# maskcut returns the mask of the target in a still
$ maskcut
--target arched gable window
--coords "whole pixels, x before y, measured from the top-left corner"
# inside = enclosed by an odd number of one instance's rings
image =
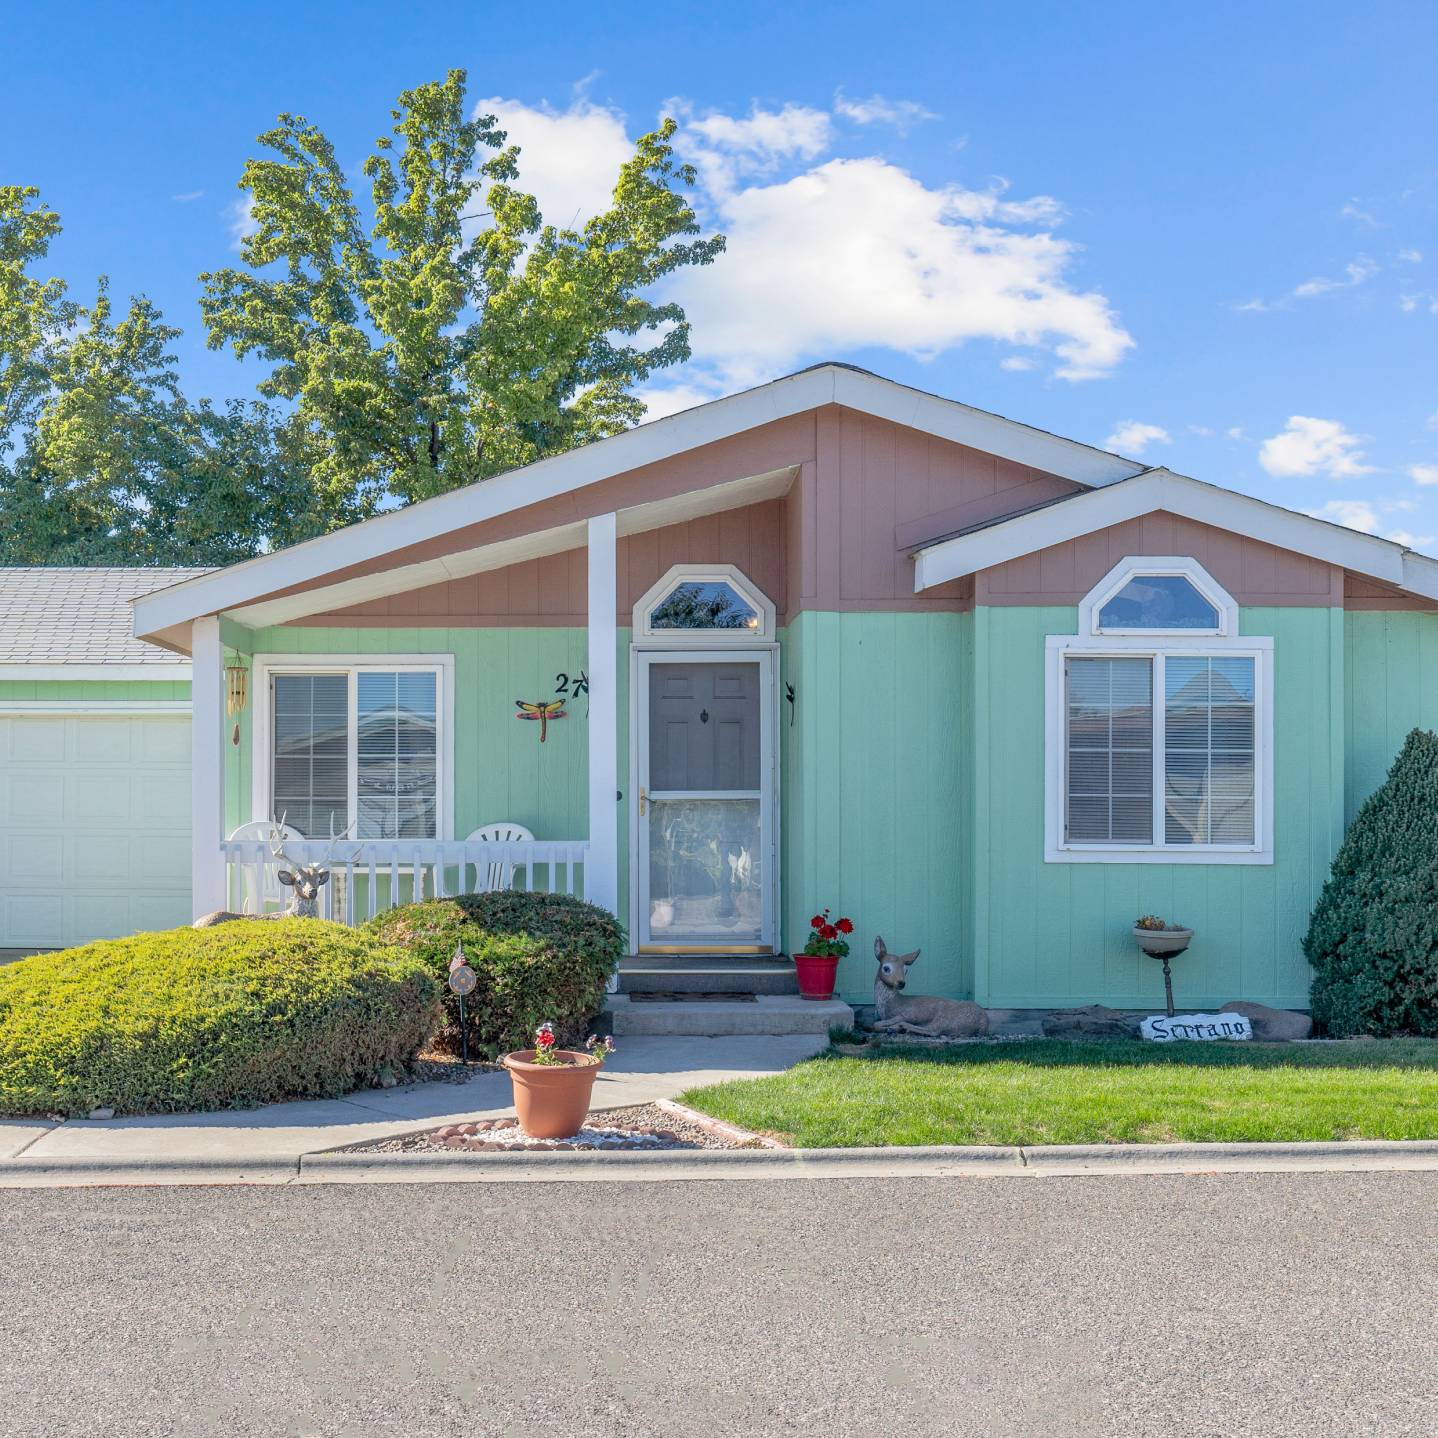
[[[1129,558],[1122,561],[1093,589],[1080,606],[1079,633],[1098,635],[1131,635],[1161,633],[1226,636],[1237,632],[1237,607],[1227,593],[1197,561],[1181,557]]]
[[[775,605],[734,566],[675,565],[640,600],[634,609],[634,638],[648,642],[721,643],[728,645],[757,640],[772,642],[775,632]]]
[[[1080,602],[1078,634],[1049,636],[1046,687],[1046,862],[1272,863],[1272,637],[1240,635],[1238,605],[1201,565],[1187,557],[1138,557],[1125,558]]]

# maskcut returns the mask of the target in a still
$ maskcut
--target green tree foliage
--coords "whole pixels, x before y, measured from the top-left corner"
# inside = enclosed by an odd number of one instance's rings
[[[543,224],[535,199],[517,188],[518,153],[490,115],[465,119],[465,73],[452,70],[446,79],[401,94],[393,126],[364,165],[372,208],[368,227],[332,145],[317,126],[290,114],[260,139],[270,153],[247,163],[241,177],[256,228],[241,244],[245,266],[202,275],[209,345],[263,358],[272,366],[260,392],[289,406],[284,426],[337,524],[466,484],[625,428],[643,415],[633,389],[655,370],[689,358],[689,330],[681,308],[644,297],[655,283],[684,266],[709,263],[723,247],[723,237],[704,238],[682,190],[695,181],[691,169],[674,161],[672,120],[642,138],[619,174],[610,207],[577,230]]]
[[[180,334],[145,297],[131,298],[127,312],[118,317],[103,277],[92,305],[77,304],[60,278],[37,279],[31,272],[61,227],[58,215],[44,207],[34,187],[0,187],[0,563],[222,564],[254,554],[266,543],[284,543],[322,528],[305,498],[309,488],[266,407],[235,403],[223,409],[188,402],[180,388],[171,348]]]
[[[1315,1020],[1332,1035],[1438,1035],[1438,734],[1415,729],[1408,737],[1383,784],[1362,806],[1345,836],[1314,911],[1303,948],[1314,970],[1310,1002]]]

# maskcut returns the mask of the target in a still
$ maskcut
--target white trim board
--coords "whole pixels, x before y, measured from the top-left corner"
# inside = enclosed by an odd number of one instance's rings
[[[1040,550],[1160,510],[1218,527],[1340,566],[1428,598],[1438,599],[1438,562],[1394,543],[1165,470],[1154,470],[1112,486],[1077,495],[1072,498],[921,549],[915,555],[915,593]]]
[[[189,682],[192,677],[192,664],[187,662],[170,664],[120,663],[71,663],[57,662],[28,664],[16,663],[0,664],[0,681],[37,682],[153,681],[166,682]]]
[[[830,404],[837,404],[1090,485],[1110,484],[1142,472],[1142,464],[974,408],[839,365],[827,364],[645,424],[620,434],[312,540],[179,583],[133,601],[134,631],[141,638],[207,614],[217,614],[259,597],[595,483],[767,424]]]

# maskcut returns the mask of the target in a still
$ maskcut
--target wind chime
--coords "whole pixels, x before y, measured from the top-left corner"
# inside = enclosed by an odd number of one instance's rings
[[[234,721],[230,738],[232,745],[238,747],[240,743],[240,726],[237,716],[244,710],[247,700],[249,670],[243,663],[238,661],[225,667],[226,687],[226,707],[228,716]]]

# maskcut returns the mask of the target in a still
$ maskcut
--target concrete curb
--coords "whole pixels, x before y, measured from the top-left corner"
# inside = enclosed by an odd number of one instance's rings
[[[904,1148],[716,1150],[645,1152],[545,1152],[510,1154],[380,1153],[348,1151],[315,1152],[295,1159],[257,1158],[249,1163],[226,1158],[140,1162],[130,1159],[0,1160],[0,1188],[116,1185],[410,1183],[451,1182],[629,1182],[844,1179],[920,1177],[1101,1177],[1252,1172],[1438,1171],[1438,1141],[1356,1141],[1352,1143],[1105,1145],[1022,1148],[946,1146]]]

